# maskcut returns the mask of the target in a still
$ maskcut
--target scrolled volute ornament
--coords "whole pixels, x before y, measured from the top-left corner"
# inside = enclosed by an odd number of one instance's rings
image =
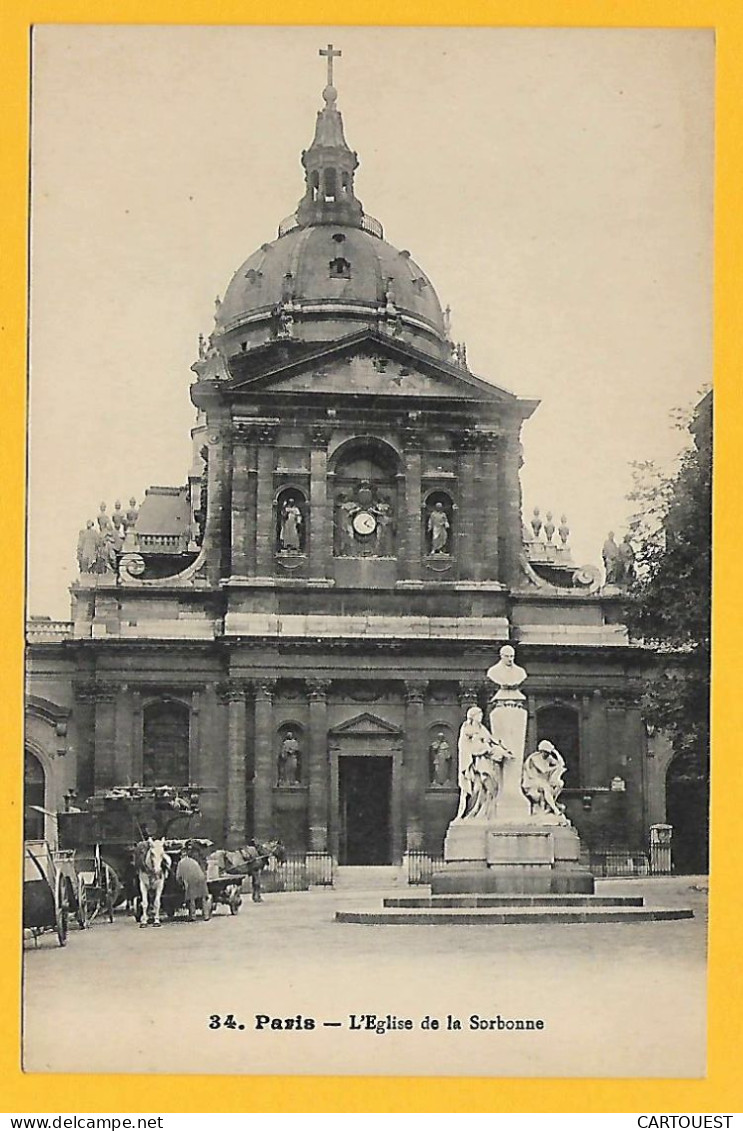
[[[572,576],[573,587],[589,593],[596,593],[600,587],[601,575],[600,571],[597,566],[590,565],[584,565],[575,570]]]
[[[135,582],[141,579],[145,571],[145,561],[140,553],[123,553],[119,560],[119,577],[122,582]]]

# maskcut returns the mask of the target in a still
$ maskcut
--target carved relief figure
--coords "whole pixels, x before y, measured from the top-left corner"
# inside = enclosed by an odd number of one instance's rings
[[[355,535],[354,537],[353,519],[360,509],[359,503],[343,494],[339,494],[336,518],[337,542],[337,552],[341,555],[352,555],[354,551]]]
[[[430,770],[430,782],[435,785],[444,786],[450,783],[451,773],[452,752],[443,730],[437,733],[429,748]]]
[[[393,510],[391,505],[384,497],[380,496],[376,503],[372,506],[371,510],[377,521],[376,538],[377,549],[380,556],[390,556],[393,551]]]
[[[300,783],[300,762],[301,750],[299,742],[292,731],[287,731],[283,739],[278,758],[278,785],[296,785]]]
[[[556,802],[563,788],[563,780],[566,769],[565,761],[555,746],[547,740],[542,740],[535,751],[524,760],[522,775],[522,789],[530,803],[532,816],[542,818],[548,823],[569,824],[568,820]]]
[[[437,500],[430,512],[427,523],[427,530],[430,540],[430,554],[438,554],[448,552],[447,548],[449,539],[450,523],[442,502]]]
[[[297,553],[301,552],[303,518],[302,513],[294,498],[290,497],[282,506],[279,539],[279,551],[284,552]]]

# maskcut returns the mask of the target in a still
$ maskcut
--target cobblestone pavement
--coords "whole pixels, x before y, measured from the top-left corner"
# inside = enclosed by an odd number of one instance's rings
[[[236,918],[221,907],[210,922],[165,921],[161,929],[138,930],[132,919],[120,914],[113,925],[97,922],[85,933],[72,926],[67,947],[61,950],[51,935],[25,949],[24,1065],[27,1071],[273,1073],[529,1076],[703,1076],[705,1068],[706,880],[685,878],[598,881],[597,894],[644,894],[649,905],[693,907],[692,920],[639,924],[516,926],[365,926],[333,922],[336,907],[377,906],[385,892],[324,891],[266,895],[261,905],[246,901]],[[350,1015],[411,1020],[414,1028],[351,1028]],[[256,1017],[300,1018],[300,1028],[257,1028]],[[513,1030],[497,1027],[500,1020],[543,1020],[543,1029]],[[211,1015],[231,1016],[240,1028],[210,1028]],[[439,1021],[440,1027],[420,1027],[426,1015]],[[461,1020],[462,1029],[447,1028],[447,1016]],[[489,1027],[471,1028],[473,1014]]]

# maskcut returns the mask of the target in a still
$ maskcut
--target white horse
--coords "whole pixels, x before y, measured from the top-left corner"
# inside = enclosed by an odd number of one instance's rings
[[[165,850],[164,838],[148,838],[137,845],[135,852],[135,864],[138,876],[141,899],[141,912],[140,927],[145,927],[150,923],[155,926],[160,926],[160,907],[163,888],[171,865],[171,858]]]

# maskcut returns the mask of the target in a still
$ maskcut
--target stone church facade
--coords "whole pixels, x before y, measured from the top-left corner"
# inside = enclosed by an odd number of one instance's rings
[[[619,844],[641,851],[651,823],[664,820],[664,778],[670,752],[643,724],[638,697],[647,654],[630,644],[621,621],[621,588],[571,561],[567,523],[536,514],[525,524],[520,489],[521,425],[539,406],[471,373],[463,346],[455,344],[432,284],[407,251],[391,247],[355,195],[356,154],[347,146],[334,86],[327,85],[312,144],[302,155],[306,189],[295,214],[239,268],[217,308],[213,333],[200,346],[190,393],[197,412],[190,476],[181,487],[152,487],[140,504],[107,508],[81,533],[70,623],[33,619],[29,627],[26,750],[27,796],[51,811],[64,808],[66,797],[133,783],[201,785],[205,835],[231,846],[276,834],[293,851],[329,852],[339,863],[397,863],[412,849],[438,854],[457,803],[456,733],[468,705],[488,705],[484,674],[508,641],[527,671],[528,749],[546,736],[556,743],[569,765],[563,801],[588,845]]]

